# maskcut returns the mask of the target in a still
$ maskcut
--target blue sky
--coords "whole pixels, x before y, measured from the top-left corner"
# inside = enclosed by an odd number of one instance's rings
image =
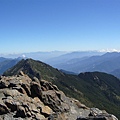
[[[56,50],[63,51],[74,51],[94,50],[111,49],[115,49],[120,50],[120,0],[0,0],[0,53],[17,53],[24,52],[47,51],[52,51]]]

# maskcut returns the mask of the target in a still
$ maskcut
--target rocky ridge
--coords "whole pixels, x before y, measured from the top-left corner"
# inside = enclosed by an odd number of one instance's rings
[[[20,75],[12,76],[6,76],[8,77],[2,76],[0,78],[0,120],[119,120],[113,115],[109,114],[105,111],[104,110],[100,110],[97,108],[89,108],[84,105],[77,100],[73,98],[66,97],[64,93],[58,89],[56,85],[54,85],[50,82],[43,80],[39,80],[39,79],[35,77],[31,78],[26,75],[25,75],[21,70]]]

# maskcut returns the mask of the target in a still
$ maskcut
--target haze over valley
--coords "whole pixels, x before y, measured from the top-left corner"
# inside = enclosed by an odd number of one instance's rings
[[[52,52],[38,52],[26,53],[7,55],[4,57],[9,57],[7,58],[1,57],[0,65],[0,72],[1,74],[6,70],[16,64],[19,60],[24,59],[31,58],[35,60],[39,60],[44,62],[60,70],[66,71],[67,72],[71,72],[77,74],[81,73],[82,72],[92,72],[96,71],[103,72],[115,75],[116,77],[120,78],[119,72],[120,70],[120,53],[118,52],[107,52],[89,51],[85,51],[67,52],[58,51],[54,51]],[[10,56],[12,58],[9,58]],[[14,58],[17,57],[19,58]],[[7,69],[4,69],[5,68]]]

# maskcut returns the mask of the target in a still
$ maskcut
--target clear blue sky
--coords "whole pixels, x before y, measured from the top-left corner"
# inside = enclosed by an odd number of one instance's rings
[[[58,50],[63,51],[90,50],[113,49],[120,49],[120,0],[0,0],[0,53],[12,53],[41,51],[49,51]]]

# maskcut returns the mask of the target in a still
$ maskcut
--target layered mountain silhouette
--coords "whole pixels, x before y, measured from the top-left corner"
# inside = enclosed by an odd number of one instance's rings
[[[4,73],[2,72],[4,72],[8,69],[12,67],[18,63],[21,59],[22,58],[13,59],[0,57],[0,75]]]
[[[4,73],[3,75],[6,76],[19,75],[20,71],[22,71],[26,74],[32,79],[34,76],[38,78],[39,79],[44,79],[48,81],[53,83],[53,84],[57,85],[60,90],[64,91],[65,94],[70,97],[73,97],[79,100],[86,105],[90,107],[97,107],[101,109],[104,109],[110,113],[114,114],[115,115],[119,118],[120,118],[120,80],[115,77],[112,75],[100,72],[91,72],[81,73],[78,75],[69,75],[62,72],[42,62],[33,60],[31,59],[25,59],[27,60],[22,60],[17,64],[13,67],[5,72]]]
[[[91,51],[92,52],[89,51],[85,52],[73,52],[65,54],[60,52],[61,53],[57,52],[59,53],[54,52],[50,53],[51,52],[45,53],[39,53],[39,52],[35,54],[33,53],[26,54],[28,58],[34,58],[38,60],[41,60],[57,69],[61,70],[66,73],[69,74],[69,73],[78,74],[82,72],[92,72],[96,71],[108,73],[112,74],[117,77],[120,78],[120,73],[119,75],[120,67],[120,53],[118,52],[105,53],[105,54],[99,52]],[[1,74],[7,69],[13,66],[18,62],[14,59],[2,58],[1,56],[0,61],[0,74]],[[52,56],[55,54],[57,57]],[[58,56],[60,55],[58,54],[64,54],[62,55]],[[38,57],[35,57],[36,56]]]
[[[100,52],[94,51],[74,51],[76,52],[71,52],[55,57],[54,57],[50,59],[45,60],[44,62],[49,64],[53,66],[56,65],[62,64],[67,62],[70,61],[74,61],[75,60],[76,61],[78,59],[83,59],[88,58],[92,56],[101,55],[105,54]]]
[[[107,53],[102,55],[96,56],[92,56],[88,57],[87,55],[85,58],[85,56],[81,58],[76,58],[66,61],[61,62],[63,63],[55,63],[57,64],[52,63],[51,65],[59,69],[63,69],[64,70],[73,72],[79,74],[81,72],[86,72],[86,71],[90,72],[97,71],[109,73],[115,75],[117,76],[115,77],[120,77],[119,73],[118,75],[117,72],[118,74],[117,69],[119,72],[120,66],[120,53],[116,52],[111,52],[113,53]]]

